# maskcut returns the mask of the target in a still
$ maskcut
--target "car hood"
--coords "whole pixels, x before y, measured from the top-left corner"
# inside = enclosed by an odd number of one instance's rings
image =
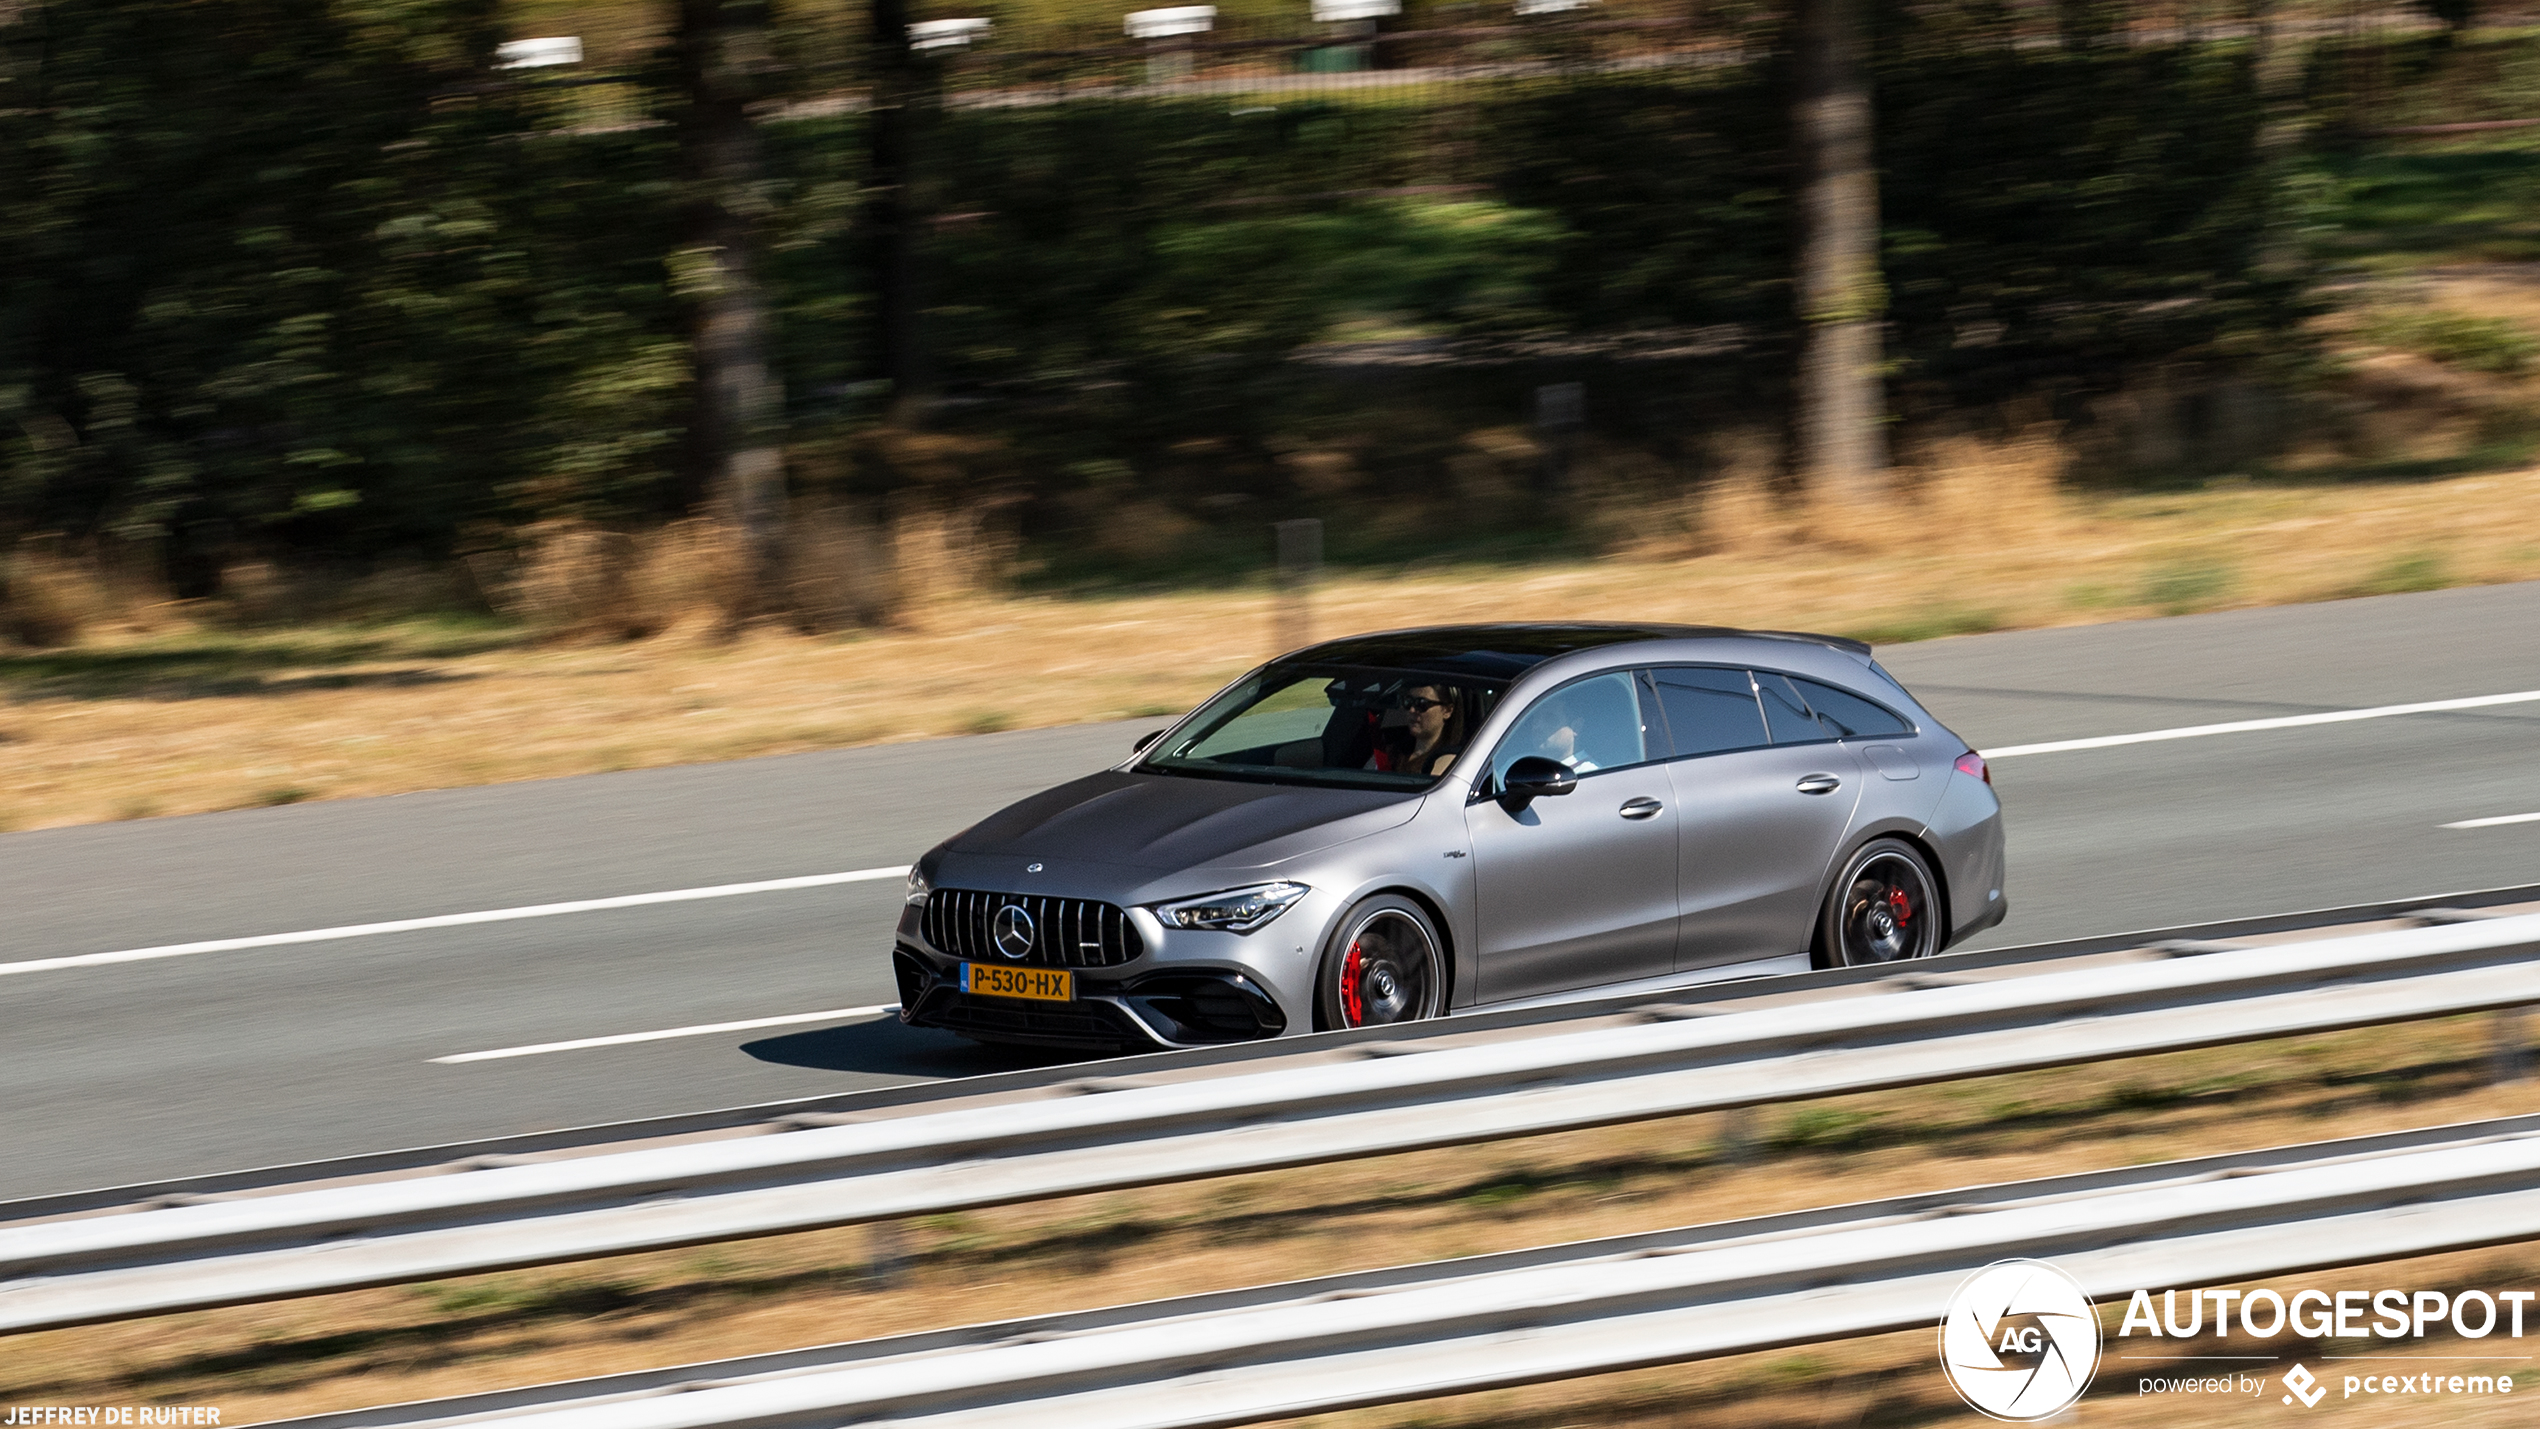
[[[946,843],[949,852],[997,856],[1050,856],[1163,870],[1221,863],[1243,866],[1283,860],[1396,825],[1409,818],[1423,800],[1420,793],[1272,785],[1241,781],[1106,771],[1043,792],[999,811]]]

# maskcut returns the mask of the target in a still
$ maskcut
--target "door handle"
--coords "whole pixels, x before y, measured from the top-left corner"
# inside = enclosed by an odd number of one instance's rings
[[[1841,781],[1834,775],[1822,773],[1806,775],[1799,780],[1796,786],[1799,791],[1805,794],[1818,795],[1832,792],[1839,788]]]
[[[1661,811],[1662,806],[1657,799],[1645,797],[1635,797],[1621,805],[1619,811],[1622,818],[1638,820],[1651,818]]]

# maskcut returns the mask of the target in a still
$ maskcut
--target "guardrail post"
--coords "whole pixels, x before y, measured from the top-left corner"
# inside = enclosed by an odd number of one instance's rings
[[[1723,1161],[1733,1165],[1746,1165],[1755,1159],[1757,1140],[1754,1109],[1749,1106],[1737,1106],[1724,1113],[1718,1149]]]
[[[2501,1084],[2520,1082],[2526,1077],[2528,1068],[2528,1045],[2523,1026],[2524,1008],[2504,1008],[2496,1011],[2491,1018],[2491,1073],[2494,1081]]]
[[[901,1221],[884,1220],[871,1223],[868,1230],[868,1253],[867,1278],[873,1289],[894,1289],[906,1278],[908,1258]]]

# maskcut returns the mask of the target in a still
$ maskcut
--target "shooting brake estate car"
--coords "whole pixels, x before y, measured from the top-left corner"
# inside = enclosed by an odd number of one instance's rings
[[[2004,916],[2001,810],[1981,756],[1930,716],[1857,642],[1822,636],[1674,626],[1511,624],[1423,629],[1350,637],[1286,654],[1242,677],[1116,767],[1028,797],[949,839],[914,865],[893,958],[904,1020],[986,1041],[1139,1047],[1215,1044],[1597,993],[1641,992],[1728,977],[1925,957]]]

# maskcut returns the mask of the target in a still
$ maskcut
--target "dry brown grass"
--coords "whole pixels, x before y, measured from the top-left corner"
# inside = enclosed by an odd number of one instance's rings
[[[641,640],[688,625],[725,632],[754,615],[749,551],[740,529],[717,512],[637,533],[577,520],[540,522],[500,546],[469,555],[466,569],[491,606],[546,642]],[[779,561],[785,590],[774,604],[798,632],[810,634],[884,625],[921,629],[937,607],[997,591],[1013,561],[1013,543],[993,503],[960,507],[921,499],[908,502],[887,522],[849,503],[809,498],[793,504]]]
[[[1856,1096],[1760,1112],[1764,1146],[1743,1164],[1720,1155],[1717,1114],[918,1220],[900,1228],[906,1275],[888,1288],[870,1279],[871,1233],[850,1229],[8,1338],[0,1343],[0,1402],[219,1404],[228,1423],[686,1362],[1977,1184],[2527,1112],[2540,1091],[2485,1079],[2486,1024],[2465,1018],[2391,1033],[2367,1031]],[[1957,1421],[1931,1365],[1929,1335],[1911,1334],[1340,1416],[1331,1425],[1788,1424]],[[2345,1282],[2529,1285],[2540,1262],[2515,1249],[2399,1271],[2350,1273]],[[2149,1426],[2108,1363],[2092,1421]]]
[[[994,530],[941,511],[906,513],[887,529],[846,512],[810,510],[797,525],[802,604],[887,624],[833,635],[758,628],[723,639],[736,559],[719,525],[690,522],[647,537],[566,528],[512,567],[478,575],[537,632],[580,632],[573,640],[416,624],[256,631],[103,629],[71,651],[0,653],[0,729],[14,776],[0,792],[0,827],[38,827],[235,807],[289,797],[350,797],[1179,711],[1272,650],[1273,593],[1258,589],[1084,598],[996,595],[990,588],[1003,554]],[[2200,609],[2292,603],[2383,591],[2540,578],[2540,469],[2436,481],[2305,486],[2210,483],[2202,490],[2115,497],[2074,496],[2055,487],[2049,449],[1947,447],[1899,510],[1790,516],[1766,501],[1751,463],[1640,554],[1526,568],[1426,565],[1332,577],[1314,597],[1317,635],[1453,620],[1624,618],[1829,630],[1890,642],[1985,629],[2086,623]]]
[[[73,645],[86,636],[142,633],[166,627],[167,619],[154,583],[143,575],[132,551],[116,547],[76,549],[56,539],[28,538],[0,552],[0,640],[42,649]]]

